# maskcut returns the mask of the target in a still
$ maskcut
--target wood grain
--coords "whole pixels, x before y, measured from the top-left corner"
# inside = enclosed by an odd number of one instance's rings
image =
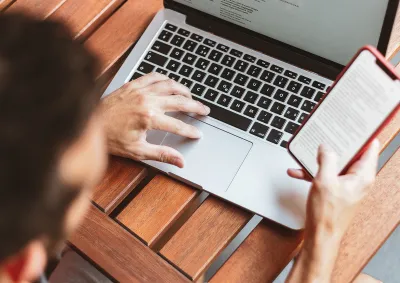
[[[395,50],[400,44],[400,5],[397,10],[396,18],[395,21],[392,32],[388,47],[387,52],[387,57],[391,56]]]
[[[189,282],[186,278],[163,260],[156,254],[107,216],[92,206],[77,231],[70,237],[69,242],[75,247],[82,252],[98,265],[105,269],[110,275],[120,282]]]
[[[52,19],[57,19],[63,21],[73,32],[76,39],[81,40],[85,39],[90,34],[122,4],[124,0],[84,0],[86,1],[78,0],[68,0],[49,17]]]
[[[251,233],[241,245],[221,268],[213,277],[210,282],[212,283],[221,282],[244,282],[248,283],[259,282],[272,282],[283,269],[299,251],[303,236],[303,232],[289,230],[279,225],[267,220],[263,220]]]
[[[162,0],[149,0],[145,1],[139,0],[129,0],[108,19],[99,29],[95,31],[85,44],[90,49],[99,57],[102,64],[102,68],[99,74],[101,76],[108,71],[129,48],[134,43],[135,43],[146,28],[158,10],[162,8]]]
[[[146,177],[147,172],[146,168],[133,161],[118,157],[111,157],[106,174],[102,182],[95,188],[92,199],[96,204],[100,208],[106,213],[109,214],[132,190]]]
[[[198,191],[184,184],[163,175],[157,175],[130,203],[118,216],[117,220],[145,241],[151,247],[167,230],[187,208],[191,202],[197,195]]]
[[[248,221],[252,215],[234,206],[216,198],[210,197],[202,204],[192,216],[170,240],[161,250],[160,254],[176,266],[186,274],[193,280],[197,280],[211,263]]]
[[[13,2],[16,0],[0,0],[0,11],[1,11],[6,8]]]
[[[5,11],[10,12],[22,12],[29,13],[39,18],[44,19],[48,17],[56,10],[67,1],[65,0],[17,0]]]

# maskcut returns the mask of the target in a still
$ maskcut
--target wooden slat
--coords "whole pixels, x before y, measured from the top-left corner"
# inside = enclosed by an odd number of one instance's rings
[[[1,11],[11,4],[11,3],[15,1],[16,0],[0,0],[0,11]]]
[[[156,254],[111,219],[92,206],[86,215],[83,222],[77,231],[69,239],[70,243],[87,256],[98,265],[105,269],[113,277],[120,282],[189,282],[186,278],[163,260]]]
[[[163,175],[157,175],[131,202],[117,217],[118,221],[144,240],[151,247],[167,230],[187,208],[191,202],[197,195],[198,191],[193,189],[186,185]]]
[[[147,170],[142,166],[130,160],[117,157],[111,157],[109,165],[105,177],[98,187],[96,187],[92,199],[97,205],[100,208],[107,214],[111,212],[146,176]]]
[[[12,4],[7,10],[7,12],[23,12],[32,14],[39,18],[46,18],[49,16],[62,5],[63,5],[66,0],[18,0]]]
[[[212,283],[221,282],[244,282],[248,283],[259,282],[272,282],[283,269],[299,251],[302,242],[303,232],[295,231],[290,230],[266,220],[263,220],[251,233],[242,244],[229,259],[213,277],[210,282]]]
[[[252,215],[232,205],[211,196],[202,204],[192,216],[170,240],[161,250],[160,254],[180,269],[192,279],[197,280],[211,263],[228,244],[233,238],[248,221]]]
[[[387,57],[389,57],[400,44],[400,7],[399,5],[397,12],[395,21],[391,36],[388,47],[387,52]]]
[[[74,33],[76,39],[80,40],[84,39],[91,33],[106,19],[125,1],[123,0],[84,0],[86,1],[78,0],[68,0],[49,17],[52,19],[58,19],[64,22]]]
[[[162,8],[162,0],[148,0],[144,1],[140,0],[129,0],[108,19],[99,29],[95,31],[85,44],[100,58],[102,64],[102,68],[99,75],[102,75],[107,72],[140,36],[146,28],[158,10]]]

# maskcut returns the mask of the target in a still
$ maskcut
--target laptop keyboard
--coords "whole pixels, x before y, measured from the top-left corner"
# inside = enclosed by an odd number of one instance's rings
[[[191,89],[194,99],[199,101],[211,108],[210,116],[259,138],[286,148],[288,140],[296,131],[323,96],[327,88],[325,84],[284,68],[248,54],[171,24],[167,23],[141,62],[131,78],[133,80],[151,72],[159,72]]]

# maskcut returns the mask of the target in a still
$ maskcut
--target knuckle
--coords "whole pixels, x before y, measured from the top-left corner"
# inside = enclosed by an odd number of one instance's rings
[[[159,154],[159,161],[165,163],[167,163],[169,160],[169,155],[167,151],[165,150],[161,150]]]

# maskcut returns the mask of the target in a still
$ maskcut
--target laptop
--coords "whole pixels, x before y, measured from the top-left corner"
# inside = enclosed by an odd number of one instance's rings
[[[298,166],[286,151],[287,142],[318,103],[336,77],[359,48],[367,44],[375,46],[385,55],[399,1],[385,0],[307,0],[270,0],[266,1],[244,0],[164,0],[165,8],[157,14],[131,52],[102,97],[104,97],[128,82],[151,72],[162,73],[190,88],[194,99],[198,100],[211,108],[211,113],[207,117],[178,113],[168,113],[173,117],[195,126],[204,133],[200,140],[191,140],[161,131],[149,131],[148,142],[174,147],[185,156],[185,168],[181,169],[174,166],[153,161],[144,161],[149,165],[175,178],[237,205],[247,210],[292,229],[304,228],[306,202],[310,184],[289,178],[286,173],[288,168]]]

